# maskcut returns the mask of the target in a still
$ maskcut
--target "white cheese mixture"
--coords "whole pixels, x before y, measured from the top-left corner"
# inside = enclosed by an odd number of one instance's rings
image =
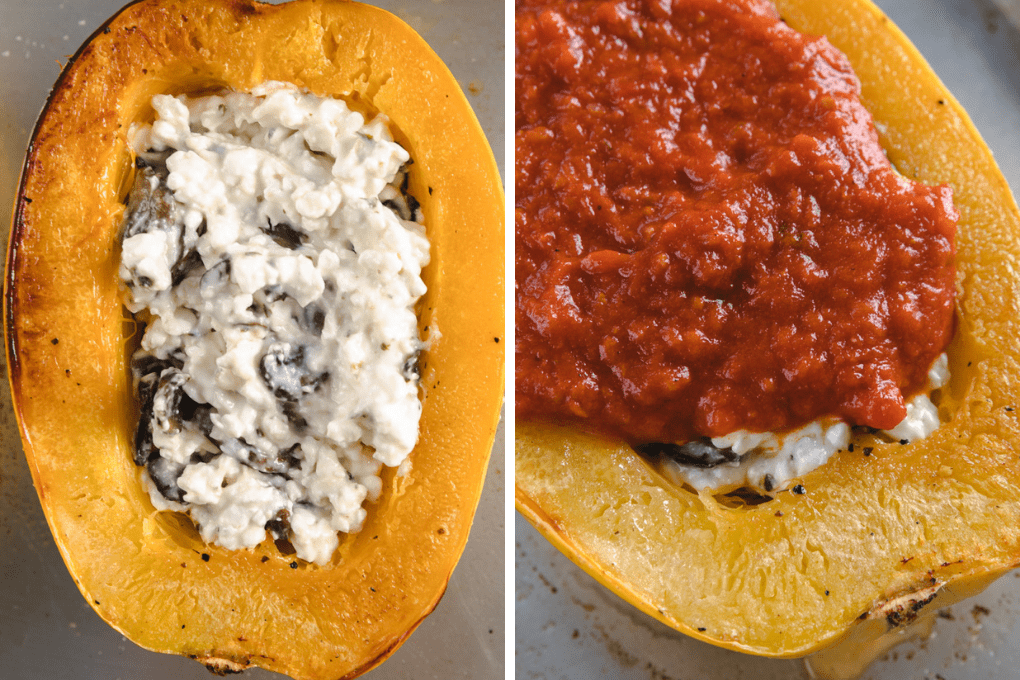
[[[755,433],[740,429],[723,437],[711,438],[711,444],[718,449],[731,450],[739,458],[710,467],[700,468],[668,460],[664,464],[665,471],[678,482],[686,483],[700,491],[745,486],[769,492],[784,489],[795,479],[823,465],[836,452],[847,448],[850,442],[850,427],[842,421],[833,419],[815,421],[795,430],[781,434],[766,432]],[[937,429],[940,423],[937,409],[927,394],[918,394],[906,404],[907,415],[895,428],[881,433],[896,441],[907,442],[925,438]],[[948,357],[944,353],[935,360],[928,373],[929,390],[939,389],[949,381]]]
[[[381,465],[400,466],[417,441],[421,405],[418,394],[417,355],[421,348],[414,306],[425,290],[420,271],[429,262],[429,245],[413,198],[406,198],[399,187],[410,155],[392,139],[383,116],[367,121],[339,100],[318,98],[284,83],[266,83],[251,91],[196,98],[155,96],[156,122],[136,131],[132,142],[141,160],[126,219],[120,272],[128,309],[148,323],[133,367],[143,408],[136,444],[136,463],[147,466],[146,485],[156,508],[189,512],[205,540],[232,549],[253,547],[272,535],[289,540],[301,559],[324,565],[338,544],[337,532],[359,531],[367,512],[362,504],[379,496]]]

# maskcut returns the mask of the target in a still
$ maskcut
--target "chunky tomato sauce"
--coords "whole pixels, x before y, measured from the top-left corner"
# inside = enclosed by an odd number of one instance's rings
[[[753,0],[626,0],[553,3],[517,0],[516,28],[516,410],[520,418],[565,421],[634,441],[681,441],[743,429],[778,432],[826,415],[885,430],[905,417],[904,397],[926,389],[928,367],[949,343],[954,325],[955,210],[949,188],[924,186],[898,176],[885,156],[870,116],[859,101],[859,85],[845,57],[824,39],[799,35],[780,21],[769,4]]]

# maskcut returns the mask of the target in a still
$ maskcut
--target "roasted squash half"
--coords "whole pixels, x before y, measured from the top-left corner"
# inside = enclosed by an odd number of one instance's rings
[[[958,237],[958,330],[949,351],[952,378],[939,403],[943,425],[931,438],[907,446],[878,444],[871,454],[843,452],[801,480],[807,494],[779,493],[773,500],[752,506],[688,491],[669,483],[627,445],[561,427],[521,423],[516,427],[516,507],[549,540],[596,579],[641,610],[680,631],[715,645],[759,655],[791,658],[844,642],[812,660],[817,675],[853,677],[903,624],[980,589],[1020,561],[1020,325],[1017,307],[1020,213],[1006,183],[970,120],[903,34],[869,1],[777,0],[780,15],[793,27],[809,34],[823,34],[849,57],[863,85],[862,100],[873,114],[889,157],[902,174],[928,183],[952,185],[961,215]]]
[[[93,35],[64,68],[34,130],[16,201],[5,282],[6,347],[15,408],[34,481],[57,546],[86,601],[112,626],[144,648],[190,656],[221,672],[256,665],[301,678],[350,678],[373,667],[392,653],[434,608],[465,545],[487,466],[503,395],[503,342],[504,200],[496,163],[468,103],[445,65],[413,30],[385,11],[348,1],[304,0],[274,7],[243,0],[144,0],[123,9]],[[422,359],[423,418],[408,474],[384,473],[384,491],[359,534],[344,536],[331,564],[320,568],[281,554],[270,539],[253,551],[231,551],[203,544],[190,520],[180,514],[155,512],[141,486],[131,453],[137,409],[126,362],[139,337],[118,293],[119,226],[134,164],[127,140],[131,124],[152,119],[150,99],[156,93],[200,93],[228,87],[244,91],[265,80],[288,81],[317,94],[339,96],[357,108],[385,112],[414,161],[410,191],[421,200],[432,248],[419,324],[440,331]]]

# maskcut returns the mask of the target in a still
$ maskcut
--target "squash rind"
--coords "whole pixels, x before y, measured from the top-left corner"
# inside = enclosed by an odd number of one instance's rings
[[[182,1],[132,3],[98,30],[64,68],[33,134],[15,206],[5,282],[7,350],[12,390],[26,454],[53,536],[82,594],[109,624],[145,648],[182,654],[229,669],[257,665],[301,678],[352,677],[373,667],[393,652],[435,606],[464,547],[481,490],[503,395],[503,196],[496,164],[471,109],[448,69],[414,31],[385,11],[356,3],[304,0],[277,7],[233,0],[217,3]],[[148,101],[155,92],[186,92],[230,86],[244,90],[266,79],[287,80],[321,94],[358,93],[359,102],[387,113],[415,161],[411,191],[422,198],[434,259],[425,274],[429,289],[419,319],[441,333],[425,356],[421,434],[406,477],[387,472],[384,491],[360,534],[345,537],[329,566],[292,565],[269,542],[253,551],[233,552],[202,544],[190,523],[168,513],[155,513],[141,488],[130,454],[135,411],[126,362],[131,323],[125,319],[117,286],[119,220],[131,158],[125,143],[130,123],[151,115]]]
[[[894,599],[938,585],[939,592],[967,592],[1020,563],[1020,475],[1013,471],[1020,430],[1012,407],[1018,406],[1018,356],[1012,340],[1020,329],[1007,301],[1016,300],[1015,260],[1020,256],[1020,212],[988,149],[965,114],[910,43],[875,6],[865,0],[819,3],[808,0],[779,0],[779,12],[790,25],[807,33],[823,34],[849,57],[863,84],[862,99],[880,125],[883,144],[900,172],[927,182],[952,184],[961,216],[958,244],[958,331],[950,349],[952,379],[940,402],[942,414],[953,418],[928,440],[905,447],[878,447],[872,456],[842,452],[825,467],[802,478],[807,495],[784,494],[760,506],[735,509],[673,487],[623,444],[556,426],[519,423],[516,430],[515,499],[517,509],[550,541],[588,573],[639,609],[684,633],[721,647],[773,657],[798,657],[836,642]]]

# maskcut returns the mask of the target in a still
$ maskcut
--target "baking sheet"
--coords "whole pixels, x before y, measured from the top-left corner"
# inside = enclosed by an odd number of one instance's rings
[[[211,677],[204,667],[189,659],[149,652],[134,645],[104,623],[84,601],[68,573],[50,535],[23,456],[6,378],[0,392],[0,678],[62,680],[206,680]],[[387,662],[366,676],[370,680],[409,678],[501,679],[504,675],[504,434],[500,425],[481,501],[468,546],[437,609]],[[101,23],[118,11],[127,0],[68,0],[59,3],[0,0],[0,216],[8,220],[29,136],[61,65]],[[403,18],[424,37],[452,69],[479,118],[503,172],[504,122],[504,5],[497,0],[371,0]],[[285,677],[255,668],[241,676],[253,680]],[[3,247],[6,252],[7,230],[3,229]]]
[[[515,528],[516,598],[516,677],[529,680],[612,678],[620,680],[798,680],[808,678],[801,661],[764,659],[719,649],[680,634],[635,609],[604,588],[559,553],[518,515]],[[878,0],[877,4],[904,30],[966,109],[998,160],[1001,170],[1016,193],[1020,188],[1020,32],[1011,20],[1020,22],[1020,0]],[[1004,680],[1020,676],[1020,571],[1002,578],[981,595],[943,610],[930,639],[901,645],[866,671],[864,678],[875,680]]]

